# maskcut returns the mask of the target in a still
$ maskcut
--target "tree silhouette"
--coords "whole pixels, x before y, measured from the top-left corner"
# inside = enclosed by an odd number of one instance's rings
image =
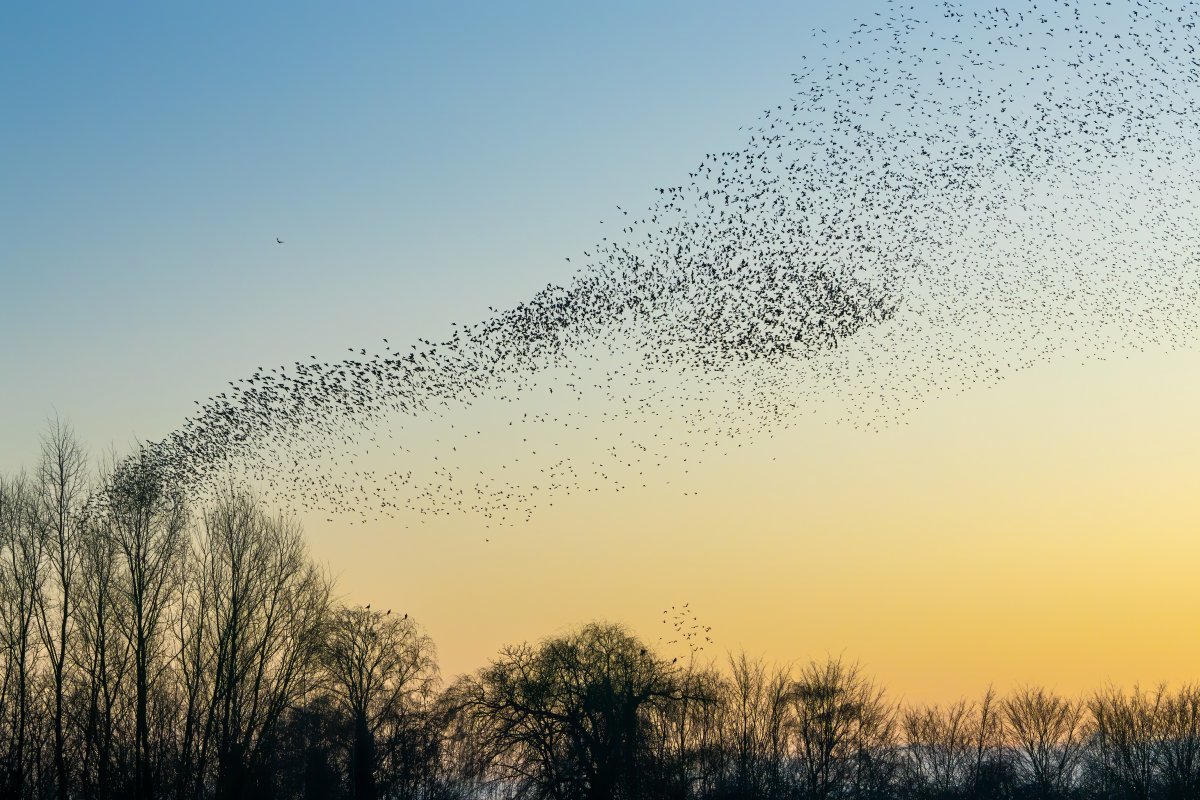
[[[498,659],[471,684],[467,699],[470,710],[486,724],[497,757],[495,764],[501,775],[520,784],[534,796],[594,800],[640,797],[641,765],[648,737],[646,713],[651,705],[679,697],[678,675],[672,665],[651,653],[621,626],[595,623],[563,636],[549,639],[536,646],[526,645],[505,648]]]
[[[112,539],[121,565],[114,596],[119,601],[119,612],[115,617],[129,647],[133,663],[135,708],[133,757],[133,797],[137,800],[149,800],[157,795],[156,754],[150,731],[152,695],[164,673],[166,618],[172,593],[181,575],[180,565],[185,549],[186,508],[183,490],[171,484],[163,472],[143,451],[114,465],[102,496],[102,534]]]
[[[438,678],[433,642],[419,630],[414,620],[378,610],[355,607],[334,611],[325,633],[323,659],[331,687],[340,705],[353,721],[353,742],[349,759],[351,795],[355,800],[374,800],[378,796],[377,779],[380,740],[385,737],[387,754],[405,760],[402,753],[420,733],[420,726],[413,724],[408,713],[424,706]],[[407,783],[409,769],[390,769],[392,778]]]
[[[1036,797],[1045,800],[1066,795],[1076,779],[1085,740],[1084,721],[1085,704],[1080,701],[1063,698],[1040,687],[1023,687],[1003,701],[1006,723],[1012,737],[1012,743],[1020,756],[1017,761],[1018,769],[1034,789]]]

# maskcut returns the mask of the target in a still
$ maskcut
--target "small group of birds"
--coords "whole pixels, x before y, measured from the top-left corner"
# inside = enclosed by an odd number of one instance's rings
[[[673,606],[669,609],[663,610],[662,624],[671,626],[671,632],[659,637],[658,641],[668,646],[679,645],[686,647],[691,655],[700,654],[708,645],[713,643],[711,636],[712,627],[702,624],[696,614],[691,611],[689,602],[679,607]]]
[[[706,154],[678,185],[658,188],[644,213],[619,207],[620,230],[583,252],[576,274],[439,341],[420,339],[409,347],[351,348],[342,360],[309,359],[255,372],[207,401],[168,438],[149,447],[148,455],[183,480],[202,488],[237,473],[278,498],[334,519],[474,514],[490,525],[521,520],[565,493],[620,490],[683,475],[699,459],[777,430],[814,408],[863,429],[885,428],[932,398],[991,384],[1035,364],[1193,345],[1197,333],[1200,148],[1200,6],[1145,0],[1116,4],[1077,0],[1020,0],[978,11],[947,1],[928,19],[914,6],[893,2],[838,40],[818,32],[793,78],[794,96],[764,112],[740,149]]]

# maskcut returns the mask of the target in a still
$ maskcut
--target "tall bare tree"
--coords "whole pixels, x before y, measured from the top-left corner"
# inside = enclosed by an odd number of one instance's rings
[[[207,618],[191,630],[193,636],[207,636],[207,642],[192,645],[209,654],[199,662],[208,668],[209,699],[202,752],[210,745],[215,758],[215,794],[221,798],[241,798],[253,790],[256,774],[264,765],[272,735],[284,712],[309,692],[317,678],[321,642],[329,601],[330,582],[308,557],[299,526],[286,517],[270,516],[252,496],[230,492],[220,497],[204,514],[198,602]]]
[[[1019,754],[1018,767],[1039,798],[1044,800],[1065,795],[1076,780],[1085,741],[1085,704],[1081,701],[1064,698],[1039,687],[1023,687],[1003,701],[1006,727]]]
[[[115,465],[103,483],[104,533],[114,544],[121,567],[114,594],[120,609],[115,616],[129,645],[133,671],[135,707],[133,758],[134,764],[134,800],[149,800],[156,795],[155,761],[150,726],[150,701],[164,667],[168,613],[174,590],[181,576],[180,561],[185,552],[187,519],[183,491],[168,480],[165,471],[144,449]]]
[[[75,585],[78,575],[79,550],[88,484],[87,467],[84,453],[69,426],[55,418],[42,440],[42,456],[36,480],[37,518],[45,543],[47,575],[37,596],[37,621],[43,649],[48,659],[50,668],[55,786],[57,800],[67,800],[70,790],[70,774],[67,766],[64,716],[68,659],[74,624]]]
[[[73,660],[80,677],[82,740],[79,768],[85,796],[104,800],[124,794],[128,787],[121,767],[128,759],[120,754],[122,723],[129,715],[133,692],[130,683],[131,651],[129,639],[122,632],[121,616],[125,608],[120,599],[121,564],[117,541],[110,537],[104,519],[88,517],[85,521],[85,535],[81,538],[79,552],[80,579],[74,607],[76,626],[73,642]]]
[[[40,652],[37,639],[37,601],[45,577],[44,538],[37,522],[36,500],[27,480],[23,476],[15,479],[0,478],[0,638],[0,714],[0,730],[3,761],[0,765],[0,796],[16,798],[24,796],[27,789],[33,710],[33,692]]]
[[[844,792],[868,793],[890,766],[895,729],[895,708],[886,700],[884,691],[865,676],[858,665],[831,658],[822,663],[812,662],[802,669],[793,687],[792,698],[793,746],[805,796],[819,800]]]
[[[193,537],[185,555],[180,579],[177,585],[177,612],[174,616],[172,634],[176,644],[175,665],[178,727],[174,747],[175,772],[174,777],[176,799],[181,800],[202,794],[212,749],[212,720],[216,703],[216,695],[211,617],[212,587],[202,566],[207,563],[207,541],[202,537]]]
[[[1128,694],[1116,687],[1110,686],[1095,693],[1087,702],[1090,715],[1089,767],[1098,779],[1105,795],[1123,800],[1148,800],[1156,787],[1158,746],[1161,736],[1162,708],[1166,698],[1166,686],[1160,685],[1153,690],[1146,691],[1137,686]]]
[[[973,786],[973,768],[976,756],[975,727],[976,706],[961,700],[946,706],[934,705],[905,709],[901,716],[901,727],[905,748],[905,762],[907,782],[916,787],[918,795],[935,798],[963,797]]]
[[[783,667],[770,668],[761,660],[752,659],[742,652],[738,657],[729,656],[729,677],[723,697],[724,749],[728,751],[731,761],[726,779],[729,791],[736,795],[775,797],[781,796],[786,772],[792,679],[788,669]]]
[[[1189,683],[1165,698],[1160,708],[1160,735],[1157,745],[1163,795],[1170,800],[1200,797],[1200,686]]]
[[[675,672],[676,691],[669,697],[663,697],[647,706],[649,748],[647,762],[641,767],[645,776],[644,789],[653,795],[678,800],[696,797],[718,783],[724,763],[719,757],[714,757],[720,746],[722,720],[719,708],[725,681],[717,671],[698,663],[693,655],[692,659],[682,668]]]

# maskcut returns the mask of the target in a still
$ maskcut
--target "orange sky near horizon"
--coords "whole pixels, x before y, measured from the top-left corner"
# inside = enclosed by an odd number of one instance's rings
[[[475,670],[506,643],[533,641],[594,619],[619,621],[670,656],[685,652],[658,642],[663,609],[687,602],[716,640],[703,660],[742,650],[778,663],[841,654],[858,661],[898,698],[941,702],[1032,682],[1074,695],[1112,682],[1125,685],[1200,680],[1200,640],[1192,633],[1200,599],[1194,575],[1200,560],[1200,419],[1200,355],[1193,351],[1095,361],[1082,366],[1053,362],[1018,373],[994,386],[928,400],[899,423],[876,434],[807,417],[781,433],[694,466],[686,483],[572,496],[512,527],[485,529],[473,517],[448,517],[406,527],[394,522],[351,526],[306,519],[313,554],[336,574],[345,600],[404,609],[424,624],[438,645],[444,677]]]

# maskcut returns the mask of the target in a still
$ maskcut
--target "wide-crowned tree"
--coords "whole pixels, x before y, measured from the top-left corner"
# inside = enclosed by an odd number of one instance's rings
[[[525,644],[505,648],[491,666],[457,689],[462,693],[465,712],[476,716],[490,744],[493,768],[500,780],[511,782],[523,796],[569,800],[606,800],[647,796],[641,777],[653,770],[646,769],[649,711],[654,704],[677,701],[680,690],[678,671],[671,662],[659,658],[620,625],[595,623],[535,645]]]

